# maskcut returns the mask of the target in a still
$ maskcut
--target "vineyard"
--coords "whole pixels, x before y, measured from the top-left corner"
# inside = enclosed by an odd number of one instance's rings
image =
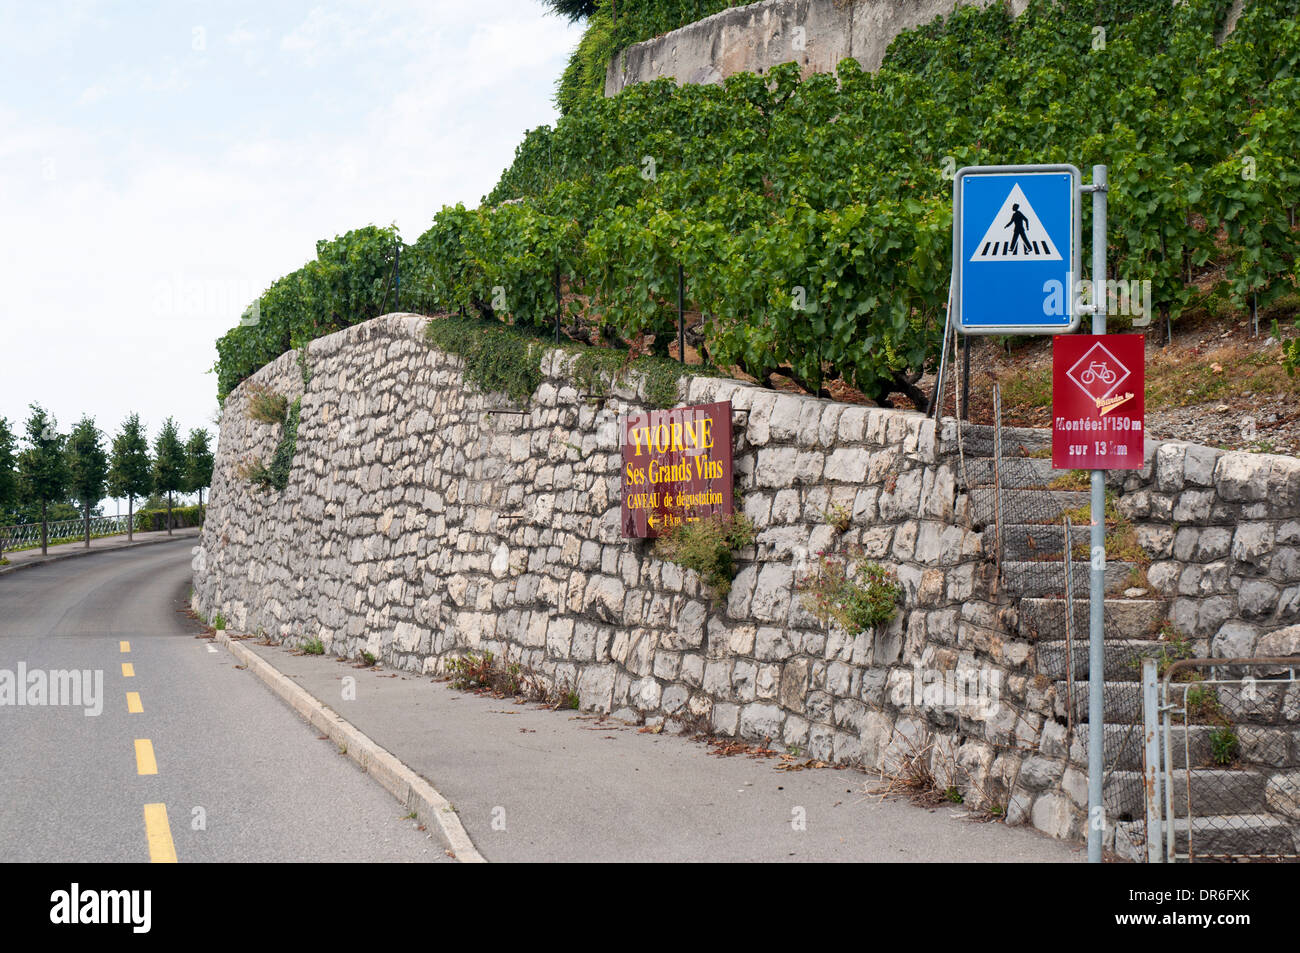
[[[838,382],[882,403],[898,393],[922,403],[918,381],[937,358],[951,269],[951,173],[964,165],[1045,162],[1106,163],[1110,174],[1110,278],[1152,281],[1152,304],[1163,329],[1208,295],[1246,312],[1294,299],[1300,238],[1293,221],[1300,188],[1300,0],[1251,0],[1227,41],[1215,43],[1230,4],[1225,0],[1033,3],[1014,20],[1001,6],[969,9],[896,39],[879,73],[867,74],[847,59],[836,74],[801,79],[792,63],[763,75],[733,75],[722,86],[675,86],[669,79],[633,86],[611,99],[584,96],[554,126],[528,131],[511,166],[478,208],[445,207],[413,245],[403,246],[395,230],[367,227],[318,244],[317,259],[275,283],[216,345],[219,397],[288,348],[390,310],[461,311],[583,341],[668,355],[676,344],[679,280],[696,350],[708,364],[772,383],[776,374],[815,394]]]

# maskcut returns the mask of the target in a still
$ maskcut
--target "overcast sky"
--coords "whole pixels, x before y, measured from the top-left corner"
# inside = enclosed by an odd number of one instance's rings
[[[21,2],[0,0],[0,414],[19,430],[33,400],[53,412],[63,433],[85,412],[111,435],[129,412],[140,412],[153,438],[163,417],[173,415],[184,432],[203,425],[216,437],[215,341],[270,282],[314,257],[314,242],[366,224],[398,225],[406,242],[414,241],[444,204],[476,205],[507,166],[526,129],[555,121],[554,84],[582,32],[530,0],[334,2]]]

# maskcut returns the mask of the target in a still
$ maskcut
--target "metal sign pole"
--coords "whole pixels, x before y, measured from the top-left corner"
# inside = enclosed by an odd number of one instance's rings
[[[1104,653],[1105,543],[1105,470],[1095,469],[1091,472],[1091,535],[1088,772],[1089,776],[1088,859],[1090,863],[1100,863],[1102,859],[1102,841],[1106,822],[1103,803],[1104,705],[1105,661]],[[1092,268],[1092,334],[1105,335],[1108,303],[1106,281],[1107,222],[1107,166],[1093,165],[1091,186],[1085,188],[1092,193],[1093,205]]]
[[[1163,834],[1162,813],[1163,807],[1159,720],[1158,710],[1159,684],[1156,659],[1147,656],[1142,663],[1143,709],[1144,731],[1144,778],[1146,819],[1147,863],[1163,863]]]
[[[969,421],[970,370],[970,362],[971,340],[970,336],[965,336],[963,340],[963,360],[961,400],[961,421]]]
[[[966,166],[954,178],[953,243],[953,281],[950,290],[950,317],[963,334],[1071,334],[1084,313],[1092,313],[1092,335],[1105,336],[1108,305],[1107,272],[1107,166],[1094,165],[1090,185],[1080,185],[1080,172],[1074,165]],[[1105,658],[1104,654],[1105,562],[1105,469],[1091,470],[1090,576],[1088,861],[1100,863],[1106,824],[1103,802]],[[1083,192],[1093,198],[1092,300],[1088,306],[1079,306],[1077,276],[1083,272],[1080,219]],[[935,397],[941,399],[943,378],[949,362],[946,333]],[[1125,467],[1105,457],[1107,444],[1097,443],[1094,465]],[[1126,449],[1113,456],[1131,459]],[[1086,381],[1074,380],[1087,393]],[[1060,467],[1054,447],[1054,466]]]

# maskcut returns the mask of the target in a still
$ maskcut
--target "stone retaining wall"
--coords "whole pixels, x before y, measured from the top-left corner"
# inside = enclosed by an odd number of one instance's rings
[[[733,7],[650,40],[635,44],[615,55],[607,67],[605,95],[611,97],[629,85],[672,76],[678,83],[712,84],[738,72],[764,73],[776,65],[794,61],[805,77],[813,73],[833,73],[843,58],[854,58],[864,71],[878,70],[891,43],[900,34],[951,14],[959,6],[986,6],[995,0],[765,0],[757,3]],[[1235,26],[1242,10],[1243,0],[1235,0],[1224,19],[1218,38],[1221,43]],[[1012,16],[1019,16],[1028,7],[1028,0],[1006,0]]]
[[[451,657],[485,650],[534,670],[553,685],[576,687],[582,707],[649,724],[690,725],[797,748],[811,757],[897,771],[909,752],[923,747],[942,787],[1058,836],[1081,836],[1087,783],[1069,749],[1054,684],[1035,671],[1034,642],[1016,632],[1014,604],[995,594],[994,564],[968,519],[969,499],[958,484],[956,426],[915,413],[834,403],[715,378],[684,378],[678,393],[684,403],[733,402],[737,496],[758,531],[724,604],[716,605],[695,573],[656,558],[649,543],[620,537],[618,415],[647,410],[643,380],[615,384],[603,404],[582,398],[572,379],[573,356],[556,349],[543,359],[544,380],[518,414],[502,394],[482,394],[463,380],[461,361],[424,343],[425,317],[392,314],[310,343],[306,387],[296,351],[282,356],[231,393],[225,404],[210,503],[195,575],[195,604],[209,617],[220,611],[234,629],[288,641],[319,637],[330,653],[353,658],[365,651],[402,670],[439,674]],[[1269,643],[1262,631],[1292,619],[1300,593],[1300,461],[1166,444],[1151,446],[1144,471],[1116,475],[1123,505],[1158,558],[1150,570],[1151,584],[1189,589],[1173,606],[1216,649],[1257,649]],[[852,548],[894,570],[905,592],[895,620],[879,630],[851,634],[810,614],[794,585],[818,552]],[[287,489],[257,490],[239,477],[240,463],[271,457],[280,429],[247,418],[250,386],[301,397],[301,421]],[[838,505],[852,516],[842,532],[825,514]]]
[[[1153,589],[1171,599],[1169,618],[1177,630],[1191,638],[1198,657],[1242,657],[1293,654],[1300,644],[1278,629],[1300,622],[1300,460],[1287,456],[1225,451],[1173,441],[1148,444],[1142,471],[1112,474],[1119,512],[1134,522],[1139,543],[1154,558],[1147,575]]]

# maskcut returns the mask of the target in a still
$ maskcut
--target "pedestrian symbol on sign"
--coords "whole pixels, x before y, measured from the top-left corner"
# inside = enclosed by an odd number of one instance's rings
[[[1047,231],[1017,182],[1012,187],[994,219],[988,227],[969,260],[974,261],[1060,261],[1061,257]]]

